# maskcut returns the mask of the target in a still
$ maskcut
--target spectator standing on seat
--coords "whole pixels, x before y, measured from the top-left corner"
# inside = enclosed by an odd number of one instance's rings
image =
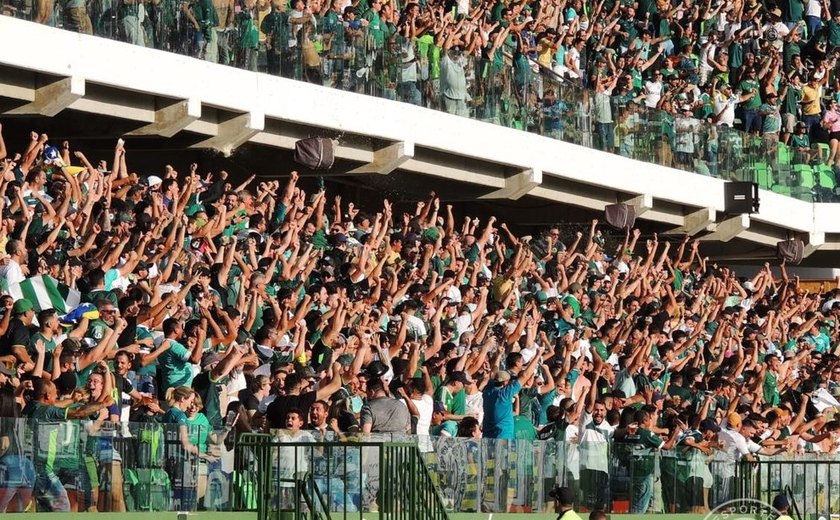
[[[440,81],[444,110],[448,113],[468,118],[469,112],[467,104],[468,98],[466,76],[466,64],[463,54],[463,47],[455,42],[459,36],[455,29],[451,29],[447,34],[440,36],[438,42],[442,46],[440,64],[441,74]]]
[[[593,113],[596,125],[596,132],[599,138],[599,146],[602,151],[613,153],[615,150],[615,131],[610,98],[618,80],[617,76],[610,77],[600,74],[595,77],[594,86],[595,91],[593,105]]]
[[[821,101],[824,83],[827,82],[828,77],[818,78],[812,73],[802,91],[803,95],[801,102],[802,116],[802,122],[810,139],[814,140],[816,131],[818,130],[822,112]]]

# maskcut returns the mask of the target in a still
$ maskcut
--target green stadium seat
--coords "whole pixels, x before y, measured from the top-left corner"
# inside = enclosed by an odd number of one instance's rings
[[[815,183],[815,174],[811,167],[807,165],[801,164],[799,165],[794,165],[793,171],[796,175],[793,181],[798,187],[812,189]]]
[[[758,183],[759,187],[763,189],[770,189],[773,183],[772,175],[770,169],[766,163],[756,163],[754,166],[754,182]]]
[[[789,147],[785,144],[779,141],[778,146],[778,160],[779,164],[786,164],[784,165],[790,164],[792,158],[791,153]]]
[[[785,186],[778,184],[776,184],[772,186],[771,190],[776,193],[788,196],[792,195],[791,194],[791,189],[789,186]]]
[[[836,183],[833,170],[830,166],[824,164],[820,164],[817,168],[816,174],[818,178],[818,182],[821,187],[829,189],[833,191],[836,187]]]
[[[830,148],[828,144],[824,143],[816,143],[816,147],[819,152],[820,157],[821,161],[819,162],[826,163],[830,155]]]

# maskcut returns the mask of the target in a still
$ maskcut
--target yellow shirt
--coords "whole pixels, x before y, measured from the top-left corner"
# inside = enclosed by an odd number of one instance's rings
[[[538,58],[537,60],[540,65],[546,68],[551,68],[551,60],[553,53],[554,49],[552,45],[546,45],[545,42],[540,42],[539,45]]]
[[[511,289],[513,286],[513,281],[510,279],[503,276],[499,276],[493,280],[492,285],[492,290],[494,299],[498,301],[502,299]]]
[[[803,95],[802,101],[803,111],[803,115],[816,115],[820,114],[820,107],[821,87],[813,88],[807,85],[802,89]]]

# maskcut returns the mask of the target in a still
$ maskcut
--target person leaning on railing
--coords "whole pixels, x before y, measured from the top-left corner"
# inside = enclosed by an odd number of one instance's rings
[[[193,404],[197,394],[190,387],[180,386],[171,388],[167,392],[166,398],[169,408],[160,419],[165,428],[171,428],[166,434],[172,433],[172,444],[168,447],[166,455],[167,472],[172,483],[174,504],[181,510],[195,510],[198,492],[198,472],[193,463],[201,457],[201,451],[199,446],[192,441],[199,438],[190,435],[191,428],[186,414]]]
[[[113,401],[110,394],[101,394],[99,399],[79,406],[73,406],[74,401],[57,401],[58,396],[55,384],[48,380],[41,379],[34,382],[31,398],[22,412],[22,416],[38,421],[41,429],[48,428],[50,423],[62,422],[68,419],[76,420],[86,418],[112,405]],[[55,453],[49,453],[56,448],[40,446],[36,452],[38,456],[35,461],[35,465],[38,476],[36,480],[33,495],[39,507],[46,511],[60,511],[69,512],[71,504],[64,486],[56,474],[54,465]],[[78,490],[85,494],[87,490]],[[41,456],[46,453],[46,457]]]

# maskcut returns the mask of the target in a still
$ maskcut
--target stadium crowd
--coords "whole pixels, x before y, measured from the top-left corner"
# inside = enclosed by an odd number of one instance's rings
[[[82,32],[93,33],[217,62],[392,98],[529,130],[641,159],[718,176],[734,176],[744,165],[773,173],[766,184],[786,184],[782,170],[793,164],[825,168],[826,175],[798,169],[793,173],[811,178],[794,182],[834,189],[834,167],[840,164],[840,85],[836,70],[840,41],[840,4],[833,0],[780,0],[776,2],[704,0],[533,0],[487,1],[308,0],[221,0],[118,2],[37,0],[31,10],[25,2],[5,1],[5,12]]]
[[[808,292],[782,266],[778,277],[767,264],[748,280],[702,256],[698,240],[663,241],[634,229],[608,241],[597,221],[577,233],[554,226],[535,236],[520,236],[492,217],[485,221],[458,214],[434,194],[401,212],[385,199],[379,207],[360,208],[319,188],[306,193],[295,171],[286,184],[249,180],[234,186],[224,172],[200,174],[194,163],[185,174],[169,166],[159,175],[139,175],[128,167],[125,144],[119,140],[112,161],[94,164],[66,141],[56,148],[35,131],[22,153],[7,152],[0,127],[1,258],[0,381],[0,463],[7,475],[0,483],[0,511],[25,508],[32,495],[42,510],[125,510],[119,452],[97,442],[63,469],[54,456],[32,454],[17,416],[52,426],[81,419],[89,434],[129,422],[174,425],[180,461],[195,460],[205,480],[218,462],[221,446],[248,432],[286,429],[283,440],[379,433],[514,440],[554,440],[577,456],[557,478],[575,489],[582,504],[605,509],[609,456],[633,464],[633,512],[648,511],[656,472],[656,451],[675,449],[690,459],[683,500],[695,511],[706,509],[713,480],[735,475],[710,474],[707,457],[718,451],[733,461],[777,453],[837,453],[840,421],[833,419],[840,387],[840,287]],[[202,492],[181,498],[194,506]]]

